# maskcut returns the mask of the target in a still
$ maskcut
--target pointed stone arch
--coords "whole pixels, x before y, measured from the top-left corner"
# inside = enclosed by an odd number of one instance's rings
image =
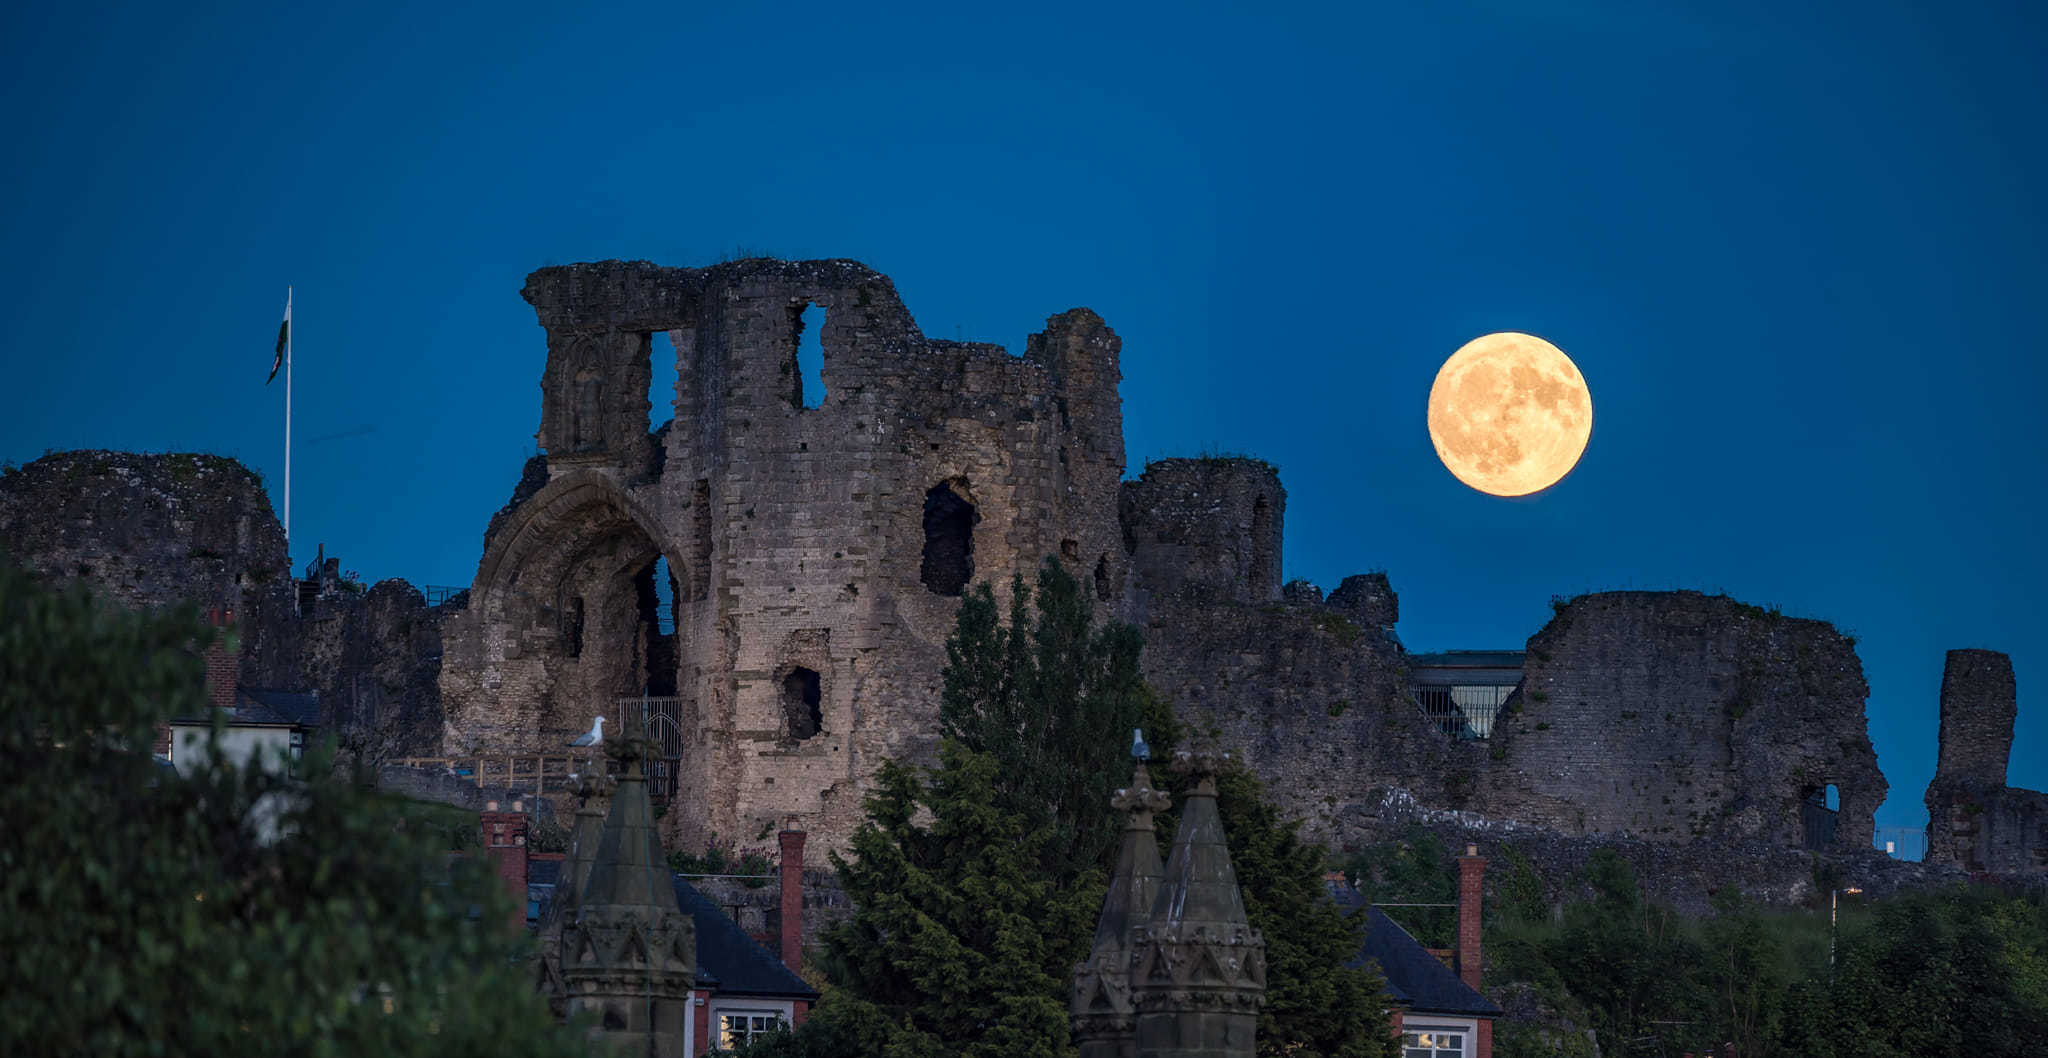
[[[528,689],[518,707],[531,715],[509,714],[499,701],[483,700],[449,712],[449,728],[460,744],[493,744],[493,734],[514,722],[542,748],[588,729],[598,714],[619,722],[615,699],[642,695],[692,697],[683,688],[694,669],[686,611],[703,571],[686,562],[684,542],[673,538],[653,513],[599,469],[577,469],[555,478],[509,515],[491,536],[473,587],[467,620],[481,623],[481,641],[489,645],[483,663]],[[649,605],[660,559],[678,583],[669,613]]]

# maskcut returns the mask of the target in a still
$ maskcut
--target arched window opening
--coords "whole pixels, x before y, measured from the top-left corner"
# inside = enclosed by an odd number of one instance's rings
[[[822,727],[822,715],[821,708],[822,692],[820,676],[816,671],[798,665],[781,682],[787,729],[791,739],[800,741],[816,735]]]
[[[1273,521],[1270,504],[1265,496],[1258,496],[1253,506],[1251,528],[1251,566],[1249,580],[1250,593],[1254,599],[1262,599],[1272,595],[1278,586],[1273,536]]]
[[[1079,560],[1078,542],[1072,538],[1061,540],[1059,549],[1062,562],[1071,566],[1078,566]]]
[[[1833,842],[1839,814],[1840,794],[1834,783],[1808,788],[1801,802],[1801,810],[1804,845],[1809,850],[1821,851],[1830,848]]]
[[[924,543],[920,578],[929,591],[944,596],[960,597],[972,577],[973,526],[978,517],[974,506],[955,492],[951,484],[942,482],[927,492],[923,515]]]
[[[791,404],[798,409],[812,409],[820,407],[827,393],[822,377],[824,355],[822,333],[827,311],[821,306],[805,303],[791,308],[793,339],[792,358],[783,370],[791,376]]]
[[[1094,586],[1098,600],[1105,602],[1110,602],[1112,597],[1111,580],[1111,574],[1106,554],[1099,557],[1093,573]]]

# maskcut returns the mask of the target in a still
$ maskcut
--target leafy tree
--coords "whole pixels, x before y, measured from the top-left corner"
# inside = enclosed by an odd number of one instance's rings
[[[204,709],[202,666],[192,646],[211,634],[191,611],[139,615],[96,604],[82,589],[48,592],[0,560],[0,765],[9,780],[0,786],[0,995],[0,1052],[15,1054],[569,1054],[579,1050],[549,1015],[514,960],[521,950],[505,922],[513,906],[480,863],[448,864],[445,835],[420,827],[404,803],[362,791],[316,764],[308,782],[216,763],[181,779],[148,752],[157,722]]]
[[[1987,887],[1958,887],[1894,898],[1881,906],[1867,927],[1843,931],[1834,974],[1819,973],[1799,987],[1788,1009],[1782,1041],[1787,1052],[1826,1058],[2010,1058],[2038,1054],[2048,1034],[2048,913],[2039,890],[2024,899]]]

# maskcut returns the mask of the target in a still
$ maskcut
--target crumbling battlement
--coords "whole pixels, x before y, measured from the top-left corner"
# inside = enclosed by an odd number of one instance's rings
[[[853,830],[868,777],[884,757],[923,758],[935,744],[938,676],[959,596],[970,582],[988,580],[1006,593],[1009,576],[1056,554],[1118,606],[1129,570],[1115,511],[1123,458],[1117,336],[1084,308],[1053,316],[1018,357],[992,345],[931,340],[920,334],[888,278],[854,262],[746,260],[697,270],[612,261],[539,270],[524,289],[547,336],[539,433],[546,483],[530,473],[488,536],[467,614],[450,623],[442,682],[450,753],[552,751],[631,695],[675,698],[669,736],[688,760],[672,826],[694,841],[714,832],[734,841],[795,821],[834,846]],[[797,355],[806,328],[817,327],[824,369],[806,380]],[[656,371],[675,380],[672,409],[650,409],[646,395]],[[650,364],[653,333],[666,332],[677,362]]]
[[[234,459],[208,455],[76,451],[51,454],[0,476],[0,550],[49,581],[84,581],[97,596],[137,610],[183,604],[229,611],[239,639],[238,677],[243,686],[317,692],[326,729],[349,748],[374,758],[435,752],[439,737],[440,607],[427,607],[421,593],[403,581],[387,580],[367,589],[342,583],[333,560],[316,572],[300,610],[282,529],[258,476]]]
[[[1286,494],[1275,468],[1263,461],[1246,458],[1175,458],[1151,462],[1137,479],[1121,484],[1119,509],[1125,548],[1133,557],[1138,615],[1150,610],[1153,600],[1173,600],[1183,605],[1273,602],[1281,597],[1281,543]]]
[[[1929,813],[1926,861],[2008,876],[2048,874],[2048,793],[2007,787],[2006,778],[2017,713],[2016,681],[2009,656],[1980,648],[1948,651],[1940,693],[1939,755],[1936,774],[1924,794]]]
[[[156,609],[186,602],[203,610],[220,606],[233,614],[243,646],[240,665],[243,684],[286,688],[291,667],[279,660],[291,635],[290,572],[283,533],[259,478],[240,463],[224,457],[182,453],[153,454],[84,450],[49,454],[0,476],[0,549],[46,580],[82,580],[99,596],[133,609]]]
[[[1655,840],[1761,840],[1788,847],[1815,843],[1816,831],[1836,851],[1866,849],[1872,841],[1874,812],[1888,790],[1868,737],[1864,705],[1868,690],[1852,642],[1826,622],[1789,618],[1723,597],[1689,591],[1588,594],[1560,605],[1554,619],[1528,641],[1522,690],[1494,729],[1497,759],[1485,773],[1474,807],[1490,815],[1546,825],[1570,833],[1625,833]],[[1810,807],[1832,785],[1839,791],[1839,815]]]
[[[1742,847],[1866,846],[1884,788],[1864,726],[1865,681],[1851,642],[1830,627],[1691,592],[1620,592],[1575,599],[1529,641],[1523,681],[1485,731],[1418,705],[1396,626],[1399,602],[1384,572],[1347,577],[1333,592],[1281,580],[1285,492],[1273,466],[1246,458],[1163,459],[1124,483],[1118,336],[1086,308],[1054,315],[1017,357],[998,347],[923,337],[887,278],[855,262],[746,260],[697,270],[612,261],[538,270],[524,288],[545,336],[536,455],[489,526],[468,602],[429,607],[402,581],[343,591],[326,568],[305,616],[295,618],[281,535],[253,476],[235,466],[88,452],[43,460],[0,479],[0,541],[48,575],[94,577],[135,605],[178,598],[240,607],[245,682],[313,688],[358,716],[404,715],[400,741],[436,726],[447,755],[554,753],[603,714],[610,738],[643,709],[682,769],[665,827],[687,844],[747,844],[789,825],[842,849],[882,759],[926,760],[936,743],[939,680],[961,593],[982,581],[1006,597],[1011,577],[1058,555],[1107,611],[1143,627],[1145,678],[1174,702],[1193,733],[1241,753],[1282,807],[1340,845],[1382,837],[1405,803],[1480,826],[1536,827],[1575,836]],[[1958,676],[1943,728],[1946,805],[1979,820],[1977,861],[2017,862],[2048,798],[2001,786],[2012,706],[2008,665],[2003,700],[1979,676]],[[821,340],[823,371],[807,378],[798,356],[806,331]],[[675,362],[654,364],[655,334],[665,335]],[[1833,785],[1840,814],[1812,803]]]

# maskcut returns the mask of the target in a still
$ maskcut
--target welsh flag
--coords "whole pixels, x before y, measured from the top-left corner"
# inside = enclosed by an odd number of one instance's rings
[[[266,382],[266,386],[273,380],[283,364],[289,347],[291,320],[291,298],[288,291],[287,304],[276,342],[273,364]]]

